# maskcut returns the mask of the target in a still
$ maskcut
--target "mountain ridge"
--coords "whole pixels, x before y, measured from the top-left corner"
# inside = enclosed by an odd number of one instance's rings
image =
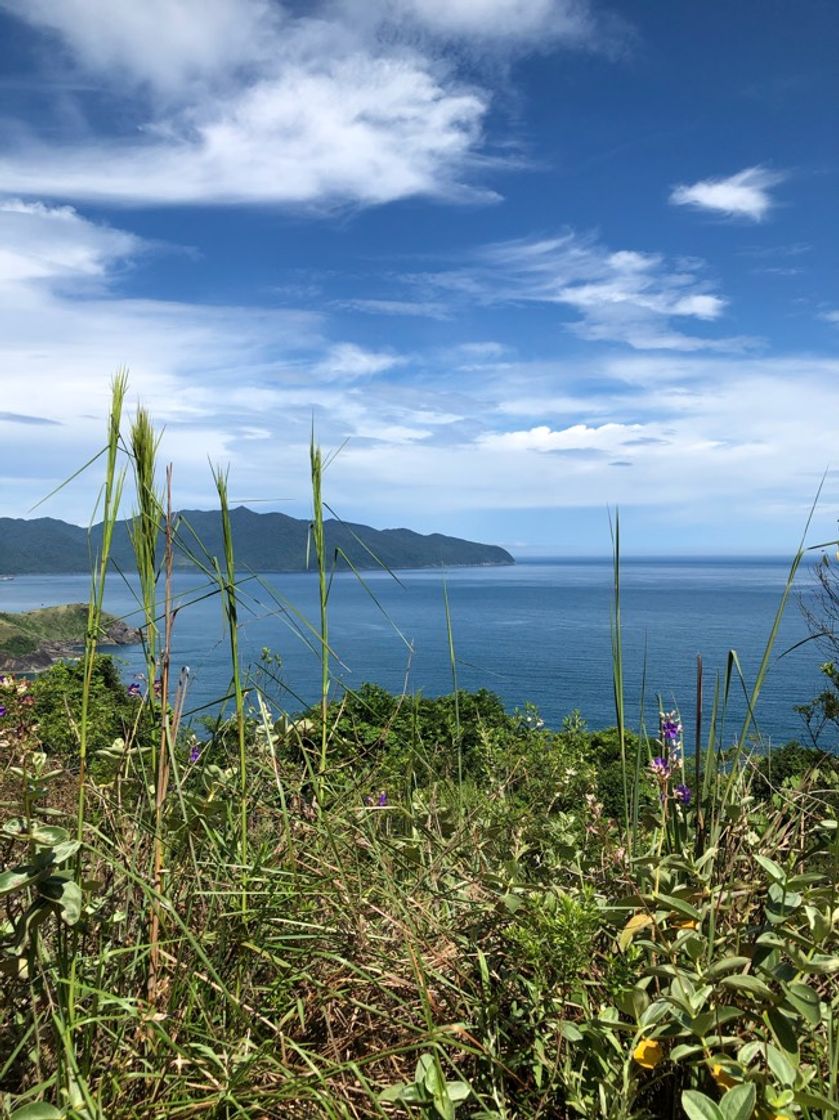
[[[342,568],[372,569],[381,566],[397,569],[472,566],[508,566],[516,562],[504,548],[437,533],[421,534],[406,528],[375,529],[369,526],[330,518],[323,522],[328,555]],[[88,571],[101,538],[101,524],[88,529],[52,517],[29,519],[0,518],[0,575],[65,574]],[[306,571],[310,522],[279,512],[260,513],[245,506],[236,506],[230,513],[237,565],[259,571]],[[219,510],[183,510],[178,513],[180,549],[176,549],[175,566],[181,568],[192,566],[188,551],[197,552],[197,538],[209,555],[223,556],[222,526]],[[134,569],[134,561],[128,529],[132,519],[125,519],[115,525],[111,553],[114,564],[126,572]]]

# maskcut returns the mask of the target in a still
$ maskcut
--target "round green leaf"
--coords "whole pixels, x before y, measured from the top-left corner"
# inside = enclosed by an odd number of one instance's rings
[[[33,1102],[15,1111],[11,1116],[10,1120],[63,1120],[65,1113],[53,1106],[45,1102]]]
[[[723,1115],[716,1103],[703,1093],[693,1090],[685,1090],[682,1094],[682,1105],[689,1120],[724,1120]]]
[[[728,1090],[720,1102],[719,1108],[724,1120],[748,1120],[753,1114],[756,1103],[756,1088],[754,1083],[748,1082],[736,1086]]]

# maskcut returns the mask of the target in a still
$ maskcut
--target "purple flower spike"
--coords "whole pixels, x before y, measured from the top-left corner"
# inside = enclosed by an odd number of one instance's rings
[[[650,764],[651,771],[657,778],[666,779],[670,776],[670,765],[667,759],[657,755]]]
[[[0,718],[4,717],[7,713],[7,710],[5,706],[1,705],[0,706]]]
[[[692,795],[690,788],[684,784],[680,784],[674,787],[674,795],[677,801],[686,807],[690,803]]]
[[[198,762],[201,756],[201,750],[199,744],[194,744],[190,750],[189,759],[190,763],[194,764]]]
[[[127,691],[128,695],[132,697],[141,697],[141,689],[138,683],[134,682],[128,686]]]
[[[382,807],[387,806],[388,802],[387,792],[383,791],[379,794],[376,802],[377,806]]]

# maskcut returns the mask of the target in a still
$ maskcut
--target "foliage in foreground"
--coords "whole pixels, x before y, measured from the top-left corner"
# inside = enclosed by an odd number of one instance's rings
[[[8,919],[0,931],[3,975],[0,1082],[7,1114],[42,1116],[382,1117],[390,1115],[502,1118],[571,1117],[822,1117],[837,1110],[839,918],[835,764],[806,775],[814,756],[798,754],[796,771],[772,785],[765,763],[744,757],[719,766],[686,805],[675,742],[666,736],[643,749],[672,764],[666,776],[647,765],[636,846],[598,798],[598,741],[575,717],[558,733],[543,729],[532,711],[510,717],[488,692],[436,700],[391,696],[372,685],[328,709],[330,764],[322,804],[314,800],[313,768],[321,745],[317,711],[293,723],[273,720],[261,702],[248,722],[248,862],[240,860],[237,744],[224,727],[200,743],[182,733],[172,747],[172,780],[163,815],[165,870],[159,889],[152,876],[156,805],[149,795],[149,730],[99,750],[87,785],[88,819],[80,840],[72,829],[77,765],[42,736],[33,688],[7,678],[2,691],[3,812],[0,884]],[[49,1101],[57,1111],[24,1112],[27,1101]],[[137,718],[154,700],[127,698]],[[153,947],[149,929],[156,913],[161,933]]]
[[[233,715],[200,740],[183,723],[184,683],[171,681],[172,584],[177,519],[155,483],[156,434],[142,409],[123,438],[124,377],[116,378],[108,432],[102,521],[81,663],[30,683],[5,677],[0,687],[0,1114],[18,1120],[186,1120],[347,1120],[409,1116],[450,1120],[637,1120],[686,1116],[691,1120],[819,1120],[839,1112],[839,843],[836,759],[816,753],[750,757],[742,735],[734,752],[717,753],[714,722],[691,790],[677,715],[663,712],[657,740],[632,737],[624,728],[592,735],[576,715],[558,733],[546,730],[532,710],[510,717],[492,694],[395,698],[372,686],[333,702],[320,452],[312,446],[313,540],[320,590],[320,626],[307,626],[322,663],[322,703],[297,721],[276,716],[262,692],[246,688],[237,652],[240,603],[224,473],[215,472],[224,530],[223,558],[195,555],[223,608],[229,635]],[[112,538],[124,482],[123,453],[134,476],[137,512],[131,524],[148,673],[126,691],[97,651]],[[617,565],[614,693],[622,717]]]

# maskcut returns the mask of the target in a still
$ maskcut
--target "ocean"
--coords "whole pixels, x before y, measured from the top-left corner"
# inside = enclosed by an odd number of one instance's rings
[[[406,571],[364,573],[363,584],[350,572],[335,575],[330,598],[330,644],[337,658],[332,669],[336,691],[372,680],[393,691],[412,690],[435,696],[452,690],[452,677],[445,614],[444,577],[450,609],[458,686],[467,689],[487,688],[499,694],[509,709],[535,703],[548,727],[556,727],[576,708],[592,728],[614,725],[610,624],[613,573],[610,560],[559,560],[523,561],[512,567]],[[686,729],[693,725],[697,653],[703,656],[706,721],[716,680],[723,677],[729,650],[736,650],[749,688],[754,679],[789,570],[789,561],[770,559],[688,559],[624,560],[622,571],[622,610],[626,715],[629,724],[637,728],[642,712],[648,727],[656,727],[659,695],[665,707],[681,709]],[[319,696],[320,668],[316,642],[306,624],[317,625],[317,581],[311,574],[274,574],[244,577],[241,586],[241,650],[244,663],[257,664],[265,647],[275,654],[269,691],[277,707],[295,713]],[[806,741],[805,728],[794,708],[820,691],[819,663],[826,658],[812,641],[796,647],[808,634],[799,605],[814,594],[812,569],[802,567],[786,612],[757,711],[759,732],[776,744],[794,738]],[[173,583],[179,608],[174,629],[174,667],[190,666],[187,708],[196,715],[213,710],[229,690],[230,668],[221,603],[196,574],[178,572]],[[87,599],[89,578],[81,576],[22,576],[0,583],[0,610],[22,610]],[[135,586],[113,575],[105,608],[139,625]],[[143,671],[140,647],[114,649],[127,681]],[[745,710],[739,685],[724,729],[729,741],[736,735]]]

